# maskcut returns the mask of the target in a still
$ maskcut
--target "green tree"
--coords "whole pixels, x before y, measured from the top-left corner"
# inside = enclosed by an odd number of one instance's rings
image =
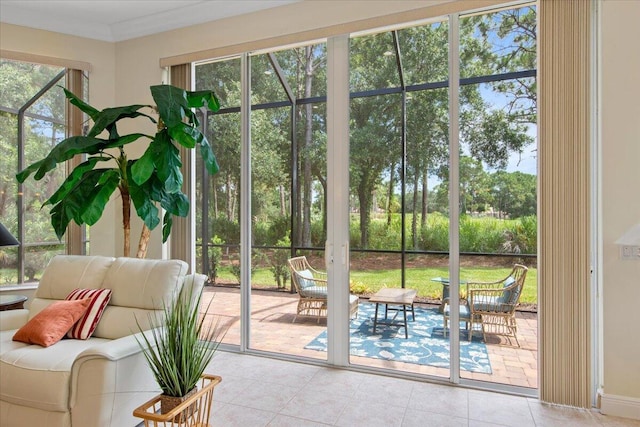
[[[511,218],[516,218],[525,216],[536,215],[537,210],[536,193],[536,186],[537,180],[535,175],[522,173],[518,171],[512,172],[499,171],[491,175],[490,181],[491,189],[491,195],[494,207],[499,213],[500,217],[507,215]]]
[[[360,233],[360,248],[369,248],[369,230],[374,190],[380,182],[383,171],[394,171],[394,164],[399,163],[401,148],[401,98],[397,95],[380,95],[380,96],[352,99],[350,117],[351,122],[350,149],[350,186],[358,201]],[[352,91],[384,88],[398,85],[399,79],[396,62],[384,52],[393,51],[393,42],[390,32],[352,39],[350,60],[351,68],[350,78]]]
[[[406,192],[411,195],[411,227],[412,245],[415,249],[418,244],[418,217],[422,228],[426,224],[428,209],[428,179],[430,172],[447,163],[448,155],[448,94],[446,89],[436,89],[427,91],[411,92],[407,108],[407,184],[412,189]],[[442,22],[399,30],[398,32],[405,74],[408,82],[412,84],[433,82],[446,80],[448,72],[448,23]]]

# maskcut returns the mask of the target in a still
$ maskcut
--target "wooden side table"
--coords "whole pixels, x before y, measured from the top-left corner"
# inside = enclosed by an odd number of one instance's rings
[[[404,320],[403,325],[405,329],[405,338],[408,338],[407,312],[407,306],[409,306],[414,320],[415,322],[414,302],[417,292],[418,291],[414,289],[398,288],[382,288],[369,299],[369,303],[376,303],[375,309],[373,333],[375,334],[378,323],[378,309],[379,304],[385,304],[385,321],[387,318],[387,312],[390,311],[403,311]],[[389,305],[396,306],[394,307],[389,307]]]
[[[24,308],[24,303],[28,298],[23,295],[15,295],[7,294],[5,295],[0,295],[0,311],[4,311],[11,310],[20,309]]]

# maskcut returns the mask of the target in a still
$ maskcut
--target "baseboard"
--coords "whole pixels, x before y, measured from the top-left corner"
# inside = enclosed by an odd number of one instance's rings
[[[640,399],[622,396],[613,395],[602,393],[600,401],[600,412],[605,415],[609,415],[634,419],[640,420]]]

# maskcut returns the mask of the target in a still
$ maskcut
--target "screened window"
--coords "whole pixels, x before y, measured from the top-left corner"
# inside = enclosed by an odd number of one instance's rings
[[[0,248],[0,285],[13,284],[37,281],[49,260],[55,255],[67,252],[67,242],[58,240],[50,223],[49,209],[43,205],[64,180],[67,172],[63,167],[49,173],[41,182],[30,179],[19,185],[14,175],[26,166],[43,158],[57,144],[69,134],[64,92],[59,86],[68,87],[69,74],[79,72],[57,67],[1,59],[0,64],[0,221],[20,242],[20,246]],[[78,241],[74,244],[83,253],[88,242],[83,233],[73,234]],[[86,88],[86,78],[82,78],[76,82],[80,91],[84,92]]]

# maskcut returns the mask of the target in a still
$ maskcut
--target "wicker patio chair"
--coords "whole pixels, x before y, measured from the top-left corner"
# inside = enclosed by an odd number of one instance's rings
[[[318,318],[318,323],[321,318],[325,318],[327,314],[327,274],[311,267],[305,256],[288,259],[289,268],[291,272],[291,279],[295,289],[299,296],[296,315],[293,320],[294,322],[298,315],[313,316]],[[357,315],[359,297],[350,294],[349,304],[351,317]]]
[[[486,343],[486,333],[505,335],[514,338],[518,348],[520,345],[517,338],[517,328],[515,316],[515,310],[522,292],[528,268],[519,264],[515,264],[510,274],[501,280],[493,282],[469,282],[466,308],[468,312],[468,317],[472,323],[481,323],[483,336]],[[469,330],[469,340],[471,340],[474,331],[473,324]]]

